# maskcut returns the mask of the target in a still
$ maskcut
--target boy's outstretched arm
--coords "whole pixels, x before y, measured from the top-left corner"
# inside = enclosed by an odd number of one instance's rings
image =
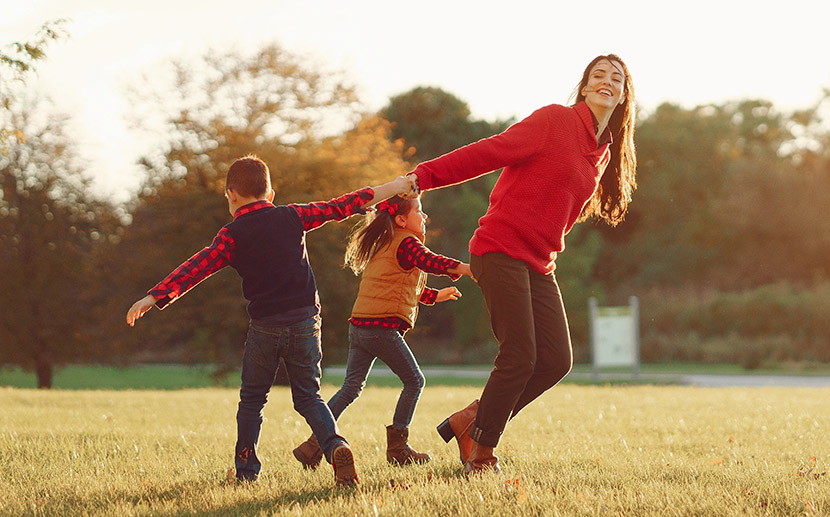
[[[367,208],[384,200],[396,195],[400,195],[406,198],[417,197],[418,193],[417,184],[414,178],[400,176],[393,180],[379,186],[373,187],[374,197],[369,201],[360,206],[363,208]]]
[[[126,318],[127,324],[132,327],[137,319],[140,318],[156,304],[156,300],[152,295],[148,295],[134,303],[132,307],[128,310]]]

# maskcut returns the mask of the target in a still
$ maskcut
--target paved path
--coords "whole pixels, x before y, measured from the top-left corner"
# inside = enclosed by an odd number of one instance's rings
[[[769,386],[792,387],[830,387],[830,377],[826,376],[792,375],[774,375],[746,374],[740,375],[665,373],[655,374],[647,373],[641,375],[640,381],[652,381],[656,383],[672,383],[684,385],[707,387],[748,387]],[[485,379],[488,375],[491,369],[461,369],[424,367],[422,370],[428,381],[430,377],[452,377],[474,379]],[[379,377],[391,377],[395,374],[384,366],[378,365],[373,368],[371,375]],[[598,382],[613,380],[617,381],[624,380],[625,376],[621,374],[599,374]],[[346,367],[330,367],[324,369],[325,374],[344,376]],[[589,380],[593,378],[592,372],[571,372],[568,377]]]

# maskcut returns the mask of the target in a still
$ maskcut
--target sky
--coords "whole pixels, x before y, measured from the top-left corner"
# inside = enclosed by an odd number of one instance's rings
[[[735,0],[592,2],[558,2],[551,0],[422,0],[413,3],[384,0],[238,0],[234,2],[206,2],[202,0],[0,0],[0,46],[29,39],[46,21],[67,17],[69,38],[49,46],[47,60],[39,64],[37,75],[26,84],[51,98],[57,108],[71,117],[70,134],[77,142],[98,193],[122,202],[136,192],[143,176],[135,161],[164,142],[164,135],[130,128],[127,90],[170,59],[196,58],[210,51],[259,48],[274,43],[312,64],[318,70],[343,73],[356,87],[367,110],[381,109],[390,97],[418,86],[438,86],[467,102],[474,117],[488,120],[525,117],[535,109],[551,103],[566,104],[586,64],[596,55],[613,52],[626,61],[635,85],[638,108],[647,113],[666,101],[686,107],[751,98],[771,101],[780,112],[812,107],[830,85],[827,28],[830,11],[829,0],[791,0],[782,3]]]

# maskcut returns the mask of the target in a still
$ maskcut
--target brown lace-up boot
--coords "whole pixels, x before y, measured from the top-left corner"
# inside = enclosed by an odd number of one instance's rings
[[[359,480],[354,463],[354,458],[351,450],[348,445],[343,444],[334,449],[332,453],[331,461],[334,471],[335,479],[337,486],[350,486],[358,484]]]
[[[301,462],[305,469],[316,469],[319,465],[323,456],[323,452],[319,446],[316,436],[312,434],[308,439],[292,451],[295,457],[295,458]]]
[[[475,420],[479,404],[478,398],[465,408],[453,414],[436,427],[439,433],[445,442],[449,442],[455,436],[459,447],[461,463],[466,463],[471,448],[472,440],[469,436],[469,432]]]
[[[472,474],[481,472],[490,468],[495,473],[499,473],[500,469],[498,462],[498,458],[494,454],[494,447],[484,446],[472,440],[472,444],[470,454],[464,466],[464,470],[465,474]]]
[[[411,448],[408,444],[408,439],[409,429],[397,429],[387,425],[387,461],[392,464],[401,465],[416,463],[425,463],[430,461],[430,456],[425,453],[420,453]]]

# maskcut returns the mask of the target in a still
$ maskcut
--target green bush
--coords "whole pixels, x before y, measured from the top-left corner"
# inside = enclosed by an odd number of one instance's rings
[[[785,361],[829,362],[830,355],[830,282],[802,289],[787,283],[777,283],[738,293],[707,292],[702,294],[689,291],[657,291],[641,296],[641,354],[645,362],[673,361],[726,362],[741,364],[748,368],[757,368]]]

